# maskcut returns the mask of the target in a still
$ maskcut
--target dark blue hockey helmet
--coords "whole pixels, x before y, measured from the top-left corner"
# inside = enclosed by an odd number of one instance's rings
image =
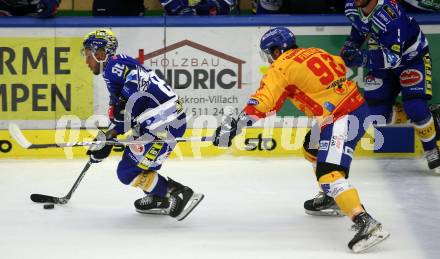
[[[267,31],[262,37],[260,41],[260,48],[262,52],[266,55],[268,59],[273,61],[272,58],[271,53],[274,48],[278,48],[283,52],[296,46],[296,40],[295,36],[292,31],[285,27],[277,27]]]

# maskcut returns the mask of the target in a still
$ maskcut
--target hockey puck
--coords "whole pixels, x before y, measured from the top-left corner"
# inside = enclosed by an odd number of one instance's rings
[[[44,206],[44,209],[54,209],[54,204],[44,204],[43,208]]]

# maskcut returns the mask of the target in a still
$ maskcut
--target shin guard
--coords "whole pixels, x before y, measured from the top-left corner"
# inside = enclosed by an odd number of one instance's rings
[[[436,146],[435,142],[436,132],[434,121],[432,116],[430,116],[428,120],[424,122],[418,123],[414,123],[415,132],[421,141],[425,150],[431,150],[435,148]]]

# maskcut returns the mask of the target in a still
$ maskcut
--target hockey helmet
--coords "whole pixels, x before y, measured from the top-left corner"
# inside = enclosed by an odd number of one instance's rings
[[[271,54],[274,48],[278,48],[283,52],[294,47],[296,44],[296,40],[295,36],[292,31],[285,27],[277,27],[269,30],[263,35],[260,41],[260,46],[261,52],[263,59],[267,59],[270,63],[274,61]]]
[[[83,40],[83,48],[87,48],[91,49],[94,54],[99,49],[104,49],[106,54],[109,56],[111,56],[115,55],[117,47],[118,47],[118,43],[117,39],[112,31],[108,29],[98,29],[91,32],[86,35],[85,36]]]

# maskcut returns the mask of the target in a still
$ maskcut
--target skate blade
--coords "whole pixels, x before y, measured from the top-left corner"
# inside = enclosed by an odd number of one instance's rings
[[[367,238],[361,240],[357,242],[357,243],[353,245],[352,250],[355,253],[359,253],[378,244],[382,242],[390,236],[390,233],[381,229],[379,229],[375,231]]]
[[[179,221],[180,221],[186,218],[203,199],[204,198],[204,194],[194,193],[189,200],[185,207],[179,215],[175,218]]]
[[[137,212],[142,214],[159,215],[169,215],[169,210],[167,209],[156,209],[144,210],[136,209]]]
[[[438,175],[440,175],[440,166],[431,170],[432,172]]]
[[[316,216],[324,216],[337,217],[341,217],[345,216],[341,211],[331,210],[313,211],[309,210],[305,210],[305,213],[309,215]]]

